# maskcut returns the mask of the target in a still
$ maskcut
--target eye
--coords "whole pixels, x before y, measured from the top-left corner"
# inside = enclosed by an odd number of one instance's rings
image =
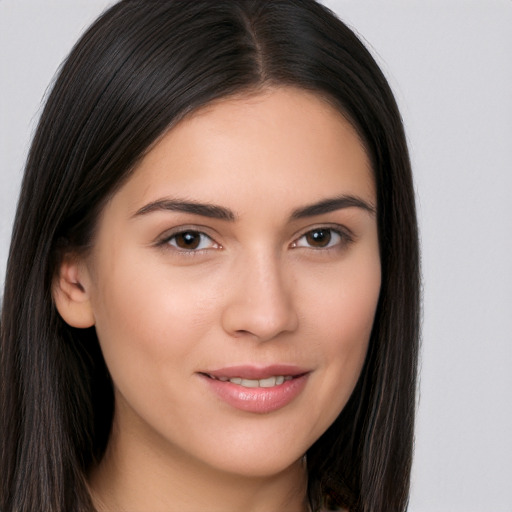
[[[350,237],[337,230],[330,228],[321,227],[309,231],[296,240],[292,245],[293,248],[300,247],[319,249],[325,249],[343,245],[344,242],[350,241]]]
[[[173,247],[180,251],[196,251],[214,248],[220,248],[220,246],[211,238],[207,235],[201,232],[192,230],[186,230],[173,234],[162,242]]]

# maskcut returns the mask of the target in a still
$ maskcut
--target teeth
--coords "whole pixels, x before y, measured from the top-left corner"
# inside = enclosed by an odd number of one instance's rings
[[[259,381],[257,380],[246,379],[242,379],[240,383],[243,387],[254,388],[259,387]]]
[[[270,377],[268,378],[259,380],[259,387],[272,387],[276,385],[277,383],[277,379],[282,377]],[[283,381],[284,383],[284,379],[283,377]],[[282,382],[279,383],[282,384]]]
[[[268,388],[281,385],[285,382],[290,380],[294,377],[290,376],[272,376],[267,378],[261,379],[245,379],[237,377],[233,378],[221,377],[213,377],[214,379],[219,380],[224,382],[229,381],[232,383],[243,386],[249,388],[255,388],[257,387]]]

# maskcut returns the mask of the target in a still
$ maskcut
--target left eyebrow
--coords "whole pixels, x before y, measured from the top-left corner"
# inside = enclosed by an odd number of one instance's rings
[[[291,219],[294,220],[315,216],[347,208],[359,208],[370,213],[373,217],[376,213],[376,208],[371,204],[358,197],[350,195],[343,195],[332,198],[325,199],[307,206],[296,209],[292,212]]]
[[[232,221],[236,220],[236,215],[231,210],[217,205],[190,201],[170,199],[161,199],[148,204],[139,209],[132,217],[136,217],[159,211],[171,211],[182,212],[221,220]]]

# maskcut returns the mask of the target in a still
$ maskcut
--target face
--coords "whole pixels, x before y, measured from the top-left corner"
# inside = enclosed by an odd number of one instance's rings
[[[113,197],[100,216],[95,246],[84,262],[82,275],[100,344],[114,383],[116,401],[115,422],[119,431],[130,432],[133,443],[189,463],[245,475],[268,475],[282,470],[296,462],[338,416],[353,390],[364,362],[380,289],[381,276],[375,210],[376,194],[368,158],[353,127],[324,101],[309,93],[291,88],[277,88],[260,94],[218,101],[177,124],[147,154],[131,177]]]

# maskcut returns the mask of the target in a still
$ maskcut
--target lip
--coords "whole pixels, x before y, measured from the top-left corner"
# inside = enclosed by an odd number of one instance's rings
[[[292,365],[274,365],[262,367],[243,365],[223,368],[202,372],[198,374],[213,393],[219,398],[233,408],[247,412],[263,414],[279,410],[293,401],[303,391],[311,371]],[[246,379],[263,379],[278,375],[289,376],[293,378],[279,385],[267,388],[263,387],[249,388],[227,381],[217,380],[221,378],[233,378],[238,377]]]
[[[229,378],[233,378],[238,377],[248,379],[264,379],[273,376],[277,376],[279,375],[297,377],[301,375],[309,372],[309,370],[293,365],[281,364],[265,366],[243,365],[233,366],[201,372],[203,373],[218,378],[224,377]]]

